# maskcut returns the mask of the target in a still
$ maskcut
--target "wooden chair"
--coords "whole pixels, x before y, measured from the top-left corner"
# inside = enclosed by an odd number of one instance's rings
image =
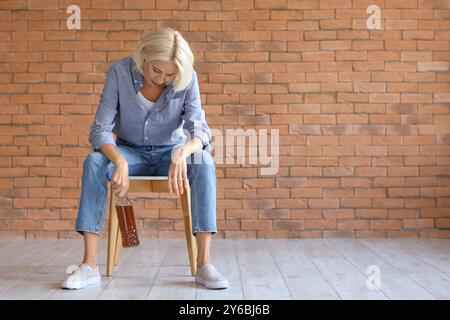
[[[121,234],[119,228],[117,215],[115,207],[116,197],[112,187],[110,189],[109,216],[108,250],[107,255],[107,276],[112,276],[113,272],[113,267],[118,265],[120,257],[120,250],[122,243]],[[197,257],[197,247],[195,239],[192,233],[192,221],[190,201],[190,190],[189,185],[180,196],[181,200],[182,208],[189,259],[190,263],[191,273],[194,277],[197,267],[196,261]],[[168,176],[130,176],[128,193],[137,192],[149,192],[168,193]]]

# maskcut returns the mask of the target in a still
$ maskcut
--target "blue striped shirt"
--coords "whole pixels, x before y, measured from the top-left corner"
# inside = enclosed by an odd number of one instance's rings
[[[174,92],[172,83],[166,86],[150,111],[139,103],[137,95],[138,91],[143,88],[143,77],[138,71],[132,58],[127,56],[110,66],[108,70],[104,86],[94,120],[90,128],[89,141],[96,152],[105,144],[112,144],[117,147],[113,132],[118,138],[139,146],[156,145],[170,145],[181,144],[196,136],[203,142],[203,149],[210,149],[211,132],[206,122],[204,110],[202,108],[199,87],[195,70],[190,84],[182,91]]]

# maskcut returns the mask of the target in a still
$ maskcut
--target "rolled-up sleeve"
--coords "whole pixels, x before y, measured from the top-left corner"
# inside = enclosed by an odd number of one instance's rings
[[[90,129],[89,140],[94,150],[97,151],[105,144],[112,144],[116,146],[112,131],[115,125],[114,120],[118,111],[118,81],[116,72],[112,66],[108,70],[103,90],[101,95],[99,104],[96,112],[95,117]]]
[[[196,74],[194,71],[193,75],[193,79],[186,92],[184,104],[185,111],[181,118],[185,121],[183,128],[189,132],[190,138],[197,137],[202,141],[203,145],[203,149],[210,149],[210,140],[212,135],[209,127],[206,122],[205,113],[201,105],[201,100],[199,86]]]

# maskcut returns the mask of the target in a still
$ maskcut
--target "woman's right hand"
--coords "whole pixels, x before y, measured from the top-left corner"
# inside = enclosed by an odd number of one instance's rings
[[[111,181],[112,183],[116,197],[123,197],[127,193],[129,186],[128,164],[125,159],[118,161],[116,165],[115,166],[115,170]]]

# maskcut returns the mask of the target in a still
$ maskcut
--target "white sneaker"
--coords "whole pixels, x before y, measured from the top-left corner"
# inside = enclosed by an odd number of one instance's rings
[[[88,264],[83,263],[79,265],[79,270],[73,272],[65,277],[61,282],[61,287],[64,289],[81,289],[87,286],[101,283],[101,277],[98,265],[93,270]]]
[[[228,287],[228,281],[225,276],[218,272],[212,263],[209,263],[198,269],[195,278],[195,282],[203,285],[209,289],[224,289]]]

